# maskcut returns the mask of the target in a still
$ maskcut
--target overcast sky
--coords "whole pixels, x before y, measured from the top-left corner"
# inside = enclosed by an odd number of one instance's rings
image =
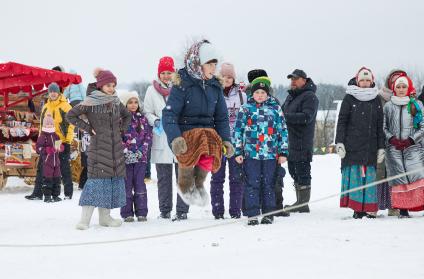
[[[288,84],[285,76],[295,68],[302,68],[317,82],[345,84],[361,66],[369,66],[377,76],[382,76],[396,66],[424,73],[424,1],[416,0],[405,1],[393,0],[313,0],[293,1],[241,0],[237,1],[167,0],[131,1],[88,0],[56,1],[39,0],[35,1],[1,0],[0,33],[0,60],[17,62],[49,68],[57,64],[75,69],[82,75],[85,83],[92,80],[92,71],[97,65],[112,70],[118,78],[118,82],[129,82],[141,80],[152,80],[156,76],[158,59],[164,55],[178,56],[189,38],[202,36],[214,43],[224,61],[232,62],[236,67],[237,73],[244,76],[250,68],[266,68],[274,84]]]

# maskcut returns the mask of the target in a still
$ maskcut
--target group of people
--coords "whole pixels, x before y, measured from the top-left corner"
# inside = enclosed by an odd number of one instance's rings
[[[342,159],[342,194],[340,202],[340,207],[347,207],[354,210],[353,218],[360,219],[364,217],[375,219],[378,209],[389,209],[389,215],[396,215],[402,218],[410,218],[409,211],[424,211],[424,151],[423,147],[424,125],[422,114],[423,108],[422,102],[417,98],[415,89],[412,81],[405,71],[399,70],[392,71],[387,78],[385,88],[378,90],[375,84],[374,76],[370,69],[364,67],[359,70],[355,77],[350,80],[345,97],[342,102],[338,119],[336,141],[336,150]],[[389,181],[379,185],[351,192],[345,192],[388,177]]]
[[[231,218],[248,217],[248,225],[272,224],[275,216],[289,216],[291,212],[308,213],[311,193],[311,167],[316,116],[318,108],[317,87],[304,71],[297,69],[287,76],[291,83],[288,97],[282,105],[272,94],[271,81],[264,69],[253,69],[248,74],[249,85],[245,87],[238,84],[234,66],[230,63],[223,63],[217,72],[218,55],[213,45],[206,39],[193,44],[185,53],[184,67],[176,71],[173,59],[166,56],[160,59],[156,78],[147,90],[143,101],[136,92],[116,93],[117,79],[110,70],[95,69],[96,82],[90,83],[84,96],[68,101],[57,84],[53,83],[48,86],[49,99],[43,108],[41,119],[42,132],[37,143],[37,151],[40,155],[36,185],[29,199],[44,199],[49,202],[60,200],[60,176],[65,183],[65,198],[72,198],[72,185],[69,168],[69,145],[76,129],[80,132],[85,161],[82,176],[84,188],[79,203],[83,210],[77,229],[88,229],[94,209],[98,208],[100,226],[120,226],[123,222],[146,221],[148,212],[147,192],[145,178],[150,162],[156,165],[160,218],[170,219],[173,208],[173,172],[177,178],[178,190],[174,220],[186,220],[190,205],[204,206],[210,203],[215,219],[224,219],[224,187],[227,164],[229,171],[229,214]],[[337,127],[336,150],[342,159],[342,191],[353,189],[387,176],[392,176],[424,165],[424,152],[421,142],[423,136],[422,105],[415,97],[412,82],[405,72],[395,71],[389,78],[388,90],[380,91],[375,87],[373,74],[368,68],[362,68],[350,82],[340,110]],[[408,216],[408,210],[424,210],[424,170],[387,183],[342,195],[341,206],[354,209],[354,218],[374,218],[378,210],[377,191],[382,196],[390,209],[399,209],[399,216]],[[296,190],[296,202],[283,212],[283,179],[286,172],[282,165],[286,162]],[[112,218],[109,211],[120,207],[122,220]],[[205,190],[205,179],[212,171],[210,193]],[[81,89],[69,87],[64,94],[76,95]],[[281,209],[277,214],[265,214]],[[386,167],[381,166],[386,157]],[[260,220],[255,216],[266,215]]]

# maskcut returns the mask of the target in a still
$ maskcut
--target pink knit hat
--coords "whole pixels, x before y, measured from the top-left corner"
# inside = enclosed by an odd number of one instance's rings
[[[226,76],[230,77],[234,79],[236,79],[235,69],[234,68],[233,64],[225,62],[221,65],[221,69],[220,73],[222,76]]]
[[[117,84],[117,80],[113,73],[111,71],[107,70],[100,70],[99,68],[99,72],[95,72],[96,81],[97,79],[96,84],[97,88],[100,88],[105,85],[109,83],[115,83],[115,85]]]
[[[50,133],[55,132],[54,120],[51,115],[52,114],[48,114],[44,117],[43,122],[42,131]]]

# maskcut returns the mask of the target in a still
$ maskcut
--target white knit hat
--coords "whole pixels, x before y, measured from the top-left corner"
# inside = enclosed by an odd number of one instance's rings
[[[218,57],[217,52],[215,48],[212,44],[208,43],[203,43],[200,47],[199,52],[199,57],[201,66],[202,65],[212,60],[217,60],[218,62]]]
[[[362,67],[357,74],[356,78],[357,82],[361,81],[362,80],[368,80],[372,82],[374,81],[374,77],[370,69],[363,67]]]
[[[126,106],[128,102],[131,98],[136,98],[138,100],[140,107],[141,105],[138,93],[135,91],[121,91],[123,92],[118,92],[118,96],[122,103]]]
[[[401,77],[400,77],[396,79],[394,87],[398,87],[396,86],[400,84],[404,84],[408,87],[409,87],[409,83],[407,78],[403,76]]]

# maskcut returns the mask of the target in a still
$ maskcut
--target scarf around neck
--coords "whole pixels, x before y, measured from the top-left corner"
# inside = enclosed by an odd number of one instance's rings
[[[371,88],[361,88],[357,86],[353,85],[349,85],[347,88],[346,93],[353,96],[355,98],[360,101],[370,101],[374,99],[378,96],[378,91],[377,87]]]
[[[168,97],[170,93],[171,87],[163,87],[166,86],[164,83],[154,80],[153,83],[153,85],[155,89],[158,93],[164,97]]]
[[[117,95],[116,91],[111,95],[105,93],[99,90],[95,90],[82,102],[79,105],[86,107],[91,107],[93,112],[100,112],[104,113],[111,112],[115,113],[120,110],[119,109],[120,103],[121,103]]]
[[[391,97],[391,101],[396,105],[401,106],[408,105],[409,101],[410,103],[410,98],[407,96],[403,97],[399,97],[394,95],[392,96]]]

